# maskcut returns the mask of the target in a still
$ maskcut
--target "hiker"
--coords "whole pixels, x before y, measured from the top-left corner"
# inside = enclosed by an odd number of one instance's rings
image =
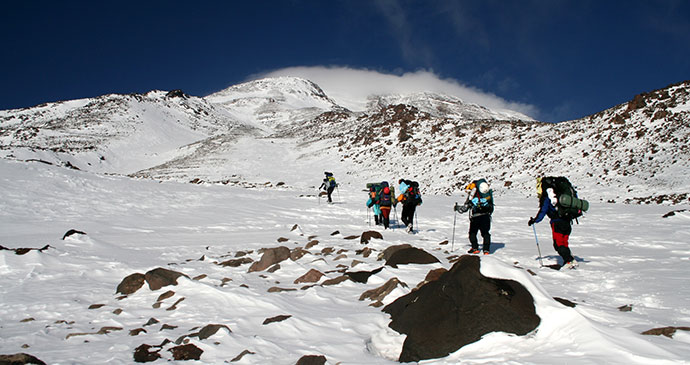
[[[393,199],[392,193],[391,189],[386,181],[383,181],[381,184],[382,188],[379,194],[378,200],[379,208],[381,212],[381,219],[384,226],[384,229],[388,229],[390,224],[390,215],[391,207],[396,203]]]
[[[492,191],[488,183],[485,179],[479,179],[468,184],[465,189],[468,193],[466,201],[462,206],[456,203],[454,209],[460,213],[469,212],[470,225],[469,226],[469,239],[471,247],[467,253],[475,254],[479,253],[477,233],[480,232],[483,239],[483,246],[482,248],[484,256],[490,254],[491,234],[490,236],[491,220],[491,216],[494,210],[494,204]]]
[[[377,183],[369,187],[368,199],[366,203],[368,208],[373,208],[374,217],[375,225],[383,224],[383,219],[382,214],[379,203],[379,193],[380,187]]]
[[[325,177],[322,184],[319,189],[324,189],[327,193],[327,198],[328,203],[332,203],[332,198],[331,196],[333,191],[337,186],[337,184],[333,175],[331,172],[325,172]]]
[[[401,194],[397,197],[397,201],[403,204],[403,209],[401,215],[401,219],[406,228],[408,233],[413,233],[413,223],[416,207],[422,204],[421,194],[419,192],[418,183],[409,180],[401,179],[399,181],[399,187]]]
[[[553,240],[553,247],[563,259],[563,266],[570,268],[576,267],[577,263],[571,253],[569,246],[569,236],[572,231],[572,220],[588,209],[588,202],[578,199],[574,190],[567,179],[561,177],[557,178],[549,177],[538,177],[536,187],[539,200],[539,210],[536,217],[531,217],[528,222],[528,226],[541,222],[545,216],[549,216]],[[557,206],[559,199],[557,192],[556,179],[563,179],[567,185],[577,201],[586,203],[586,206],[579,206],[580,210],[576,209],[574,214],[570,213],[563,213],[568,210]]]

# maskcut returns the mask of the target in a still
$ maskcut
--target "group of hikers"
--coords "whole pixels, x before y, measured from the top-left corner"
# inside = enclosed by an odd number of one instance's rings
[[[536,188],[539,201],[539,209],[536,215],[528,219],[528,227],[540,222],[546,217],[549,217],[552,233],[553,247],[563,260],[563,266],[570,268],[578,267],[569,247],[569,239],[572,229],[573,220],[577,220],[589,207],[589,203],[583,199],[579,199],[575,190],[566,177],[537,177]],[[394,188],[387,181],[367,184],[368,191],[367,208],[373,208],[375,224],[383,225],[385,230],[390,227],[390,212],[399,203],[403,205],[401,219],[408,233],[413,233],[414,220],[416,207],[423,204],[418,182],[405,179],[398,180],[400,194],[396,197]],[[469,212],[469,240],[471,247],[467,252],[471,254],[480,254],[477,233],[482,235],[482,251],[485,256],[491,253],[491,225],[495,204],[492,190],[486,179],[477,179],[466,185],[464,190],[467,194],[465,202],[461,205],[456,202],[453,208],[455,212],[462,213]],[[331,203],[331,193],[337,185],[332,173],[327,172],[321,188],[327,191],[328,199]]]

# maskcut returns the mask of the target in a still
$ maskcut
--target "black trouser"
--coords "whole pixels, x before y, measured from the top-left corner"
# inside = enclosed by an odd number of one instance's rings
[[[477,234],[480,230],[483,238],[483,251],[490,251],[491,236],[489,232],[491,227],[491,216],[487,214],[485,215],[475,216],[470,219],[469,235],[469,239],[473,249],[478,249],[478,243]]]
[[[404,204],[403,207],[402,211],[401,218],[402,221],[405,226],[413,225],[413,220],[415,212],[416,206],[415,204]]]
[[[333,201],[332,200],[331,195],[335,187],[329,187],[327,190],[327,194],[328,200],[327,200],[329,203]]]

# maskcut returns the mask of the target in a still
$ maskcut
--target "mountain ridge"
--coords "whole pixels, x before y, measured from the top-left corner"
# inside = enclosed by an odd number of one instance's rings
[[[453,194],[468,180],[483,176],[492,181],[495,189],[519,189],[530,195],[535,175],[568,175],[588,198],[608,201],[688,203],[690,186],[685,178],[690,172],[690,149],[684,141],[690,140],[690,82],[686,81],[636,96],[630,101],[581,119],[553,124],[540,122],[516,112],[493,111],[452,97],[433,93],[399,94],[371,96],[366,111],[352,111],[340,106],[317,85],[306,79],[284,77],[258,80],[233,86],[203,98],[186,95],[181,91],[154,91],[144,94],[112,94],[94,98],[45,104],[35,107],[0,112],[0,157],[17,159],[38,159],[100,173],[113,173],[164,180],[248,183],[242,177],[253,175],[252,187],[262,180],[261,167],[236,160],[238,140],[247,138],[243,148],[269,146],[259,140],[293,140],[275,153],[285,155],[297,150],[295,164],[322,163],[324,170],[341,170],[341,181],[358,185],[362,181],[403,178],[418,179],[425,193]],[[275,173],[282,173],[287,186],[295,185],[290,161],[284,161]]]

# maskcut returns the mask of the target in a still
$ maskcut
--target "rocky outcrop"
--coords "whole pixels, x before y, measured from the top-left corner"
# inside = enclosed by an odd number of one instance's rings
[[[407,335],[398,361],[407,362],[444,357],[466,345],[479,340],[485,334],[498,331],[524,335],[535,329],[540,324],[540,318],[536,315],[533,297],[522,285],[514,281],[484,277],[479,271],[480,257],[467,255],[462,257],[450,270],[439,278],[400,298],[382,309],[391,315],[392,320],[388,327]]]

